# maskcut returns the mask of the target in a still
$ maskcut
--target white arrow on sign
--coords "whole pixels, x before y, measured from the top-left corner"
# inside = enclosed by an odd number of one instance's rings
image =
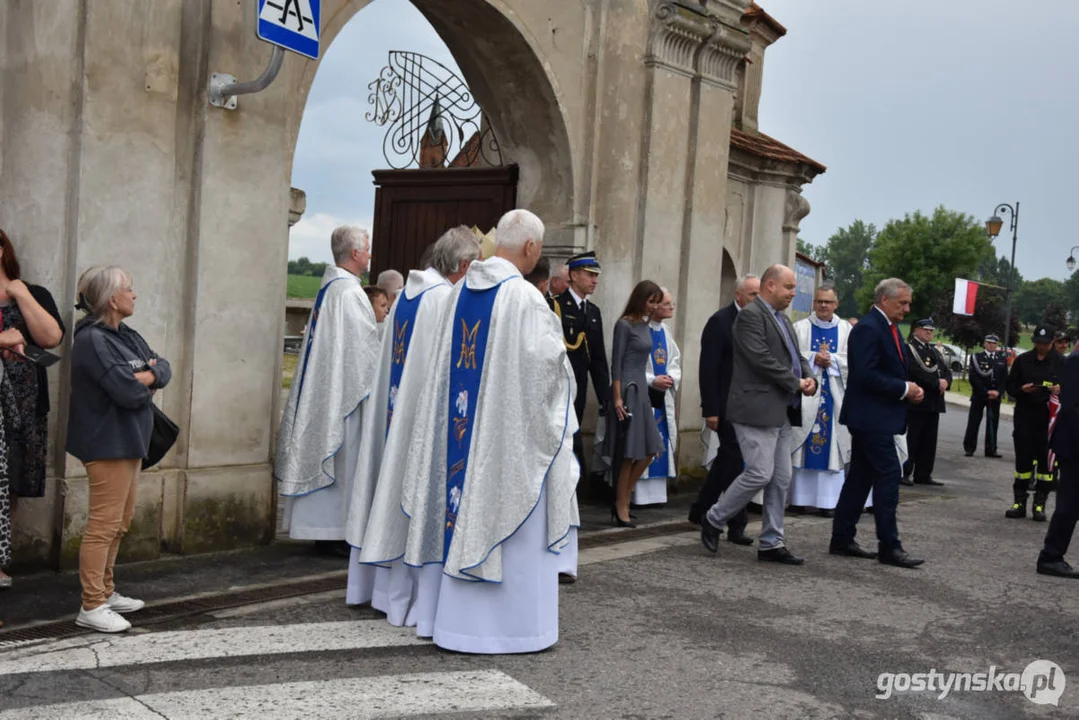
[[[266,0],[260,14],[261,20],[280,27],[291,32],[297,33],[317,43],[319,39],[319,27],[315,22],[311,7],[310,0]]]

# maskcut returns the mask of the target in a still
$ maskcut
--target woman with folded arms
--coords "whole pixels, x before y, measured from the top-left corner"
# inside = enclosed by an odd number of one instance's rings
[[[102,632],[124,632],[132,626],[119,614],[141,610],[145,602],[116,593],[113,581],[113,569],[121,540],[132,520],[142,460],[147,457],[153,425],[152,396],[155,391],[166,386],[172,376],[169,363],[151,350],[140,334],[122,322],[133,314],[135,298],[130,274],[118,266],[89,268],[79,280],[79,307],[87,314],[76,324],[72,353],[71,397],[66,451],[84,463],[89,479],[89,511],[79,558],[82,604],[75,624]]]

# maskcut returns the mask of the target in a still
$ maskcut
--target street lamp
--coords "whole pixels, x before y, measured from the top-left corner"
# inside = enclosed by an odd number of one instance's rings
[[[1079,248],[1079,246],[1073,246],[1066,261],[1066,266],[1069,271],[1073,271],[1076,266],[1076,260],[1074,256],[1075,250]]]
[[[1003,203],[997,206],[992,217],[987,220],[985,224],[987,233],[991,239],[995,239],[1001,232],[1003,225],[1003,221],[999,215],[1002,211],[1009,213],[1011,219],[1010,226],[1012,234],[1012,248],[1007,287],[1007,294],[1004,333],[1004,344],[1005,352],[1008,352],[1010,337],[1010,326],[1014,276],[1015,278],[1015,253],[1016,249],[1019,203],[1015,202],[1014,209],[1010,204]],[[1069,267],[1074,266],[1074,258],[1069,258]]]

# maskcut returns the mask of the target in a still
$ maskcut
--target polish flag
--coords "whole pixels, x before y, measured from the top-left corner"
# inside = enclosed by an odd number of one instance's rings
[[[975,303],[979,284],[972,281],[957,278],[955,281],[955,289],[953,307],[953,313],[961,315],[973,315],[975,307]]]

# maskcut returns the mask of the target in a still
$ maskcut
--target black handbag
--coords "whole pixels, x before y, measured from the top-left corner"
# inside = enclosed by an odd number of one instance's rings
[[[666,406],[665,403],[666,393],[665,391],[649,387],[648,392],[651,407],[654,409],[665,410]]]
[[[153,424],[147,456],[142,462],[142,469],[145,470],[159,463],[176,442],[179,432],[179,427],[161,410],[155,405],[151,403],[153,418]]]

